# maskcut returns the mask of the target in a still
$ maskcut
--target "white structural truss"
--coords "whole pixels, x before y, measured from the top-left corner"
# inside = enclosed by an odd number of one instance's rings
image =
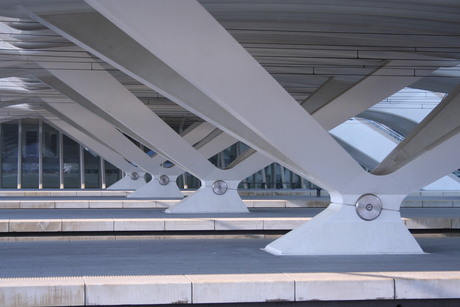
[[[102,144],[101,155],[110,156],[115,152],[153,176],[152,182],[136,192],[138,196],[162,195],[179,196],[179,191],[163,190],[184,170],[201,179],[202,188],[166,211],[171,213],[226,212],[248,212],[236,190],[242,180],[274,161],[327,190],[332,198],[329,207],[313,219],[266,246],[265,250],[276,255],[360,254],[415,254],[423,252],[402,221],[399,212],[402,200],[410,193],[427,185],[459,168],[460,75],[455,70],[460,58],[459,4],[431,1],[416,6],[410,1],[396,1],[390,6],[384,3],[352,1],[344,8],[334,1],[295,3],[256,1],[247,3],[210,1],[152,0],[99,0],[39,1],[13,0],[1,5],[0,9],[23,29],[35,28],[52,33],[50,41],[21,38],[14,32],[16,49],[2,55],[12,63],[3,73],[9,76],[32,76],[67,97],[68,103],[55,102],[37,92],[28,94],[47,104],[46,110],[60,119],[69,132],[80,133]],[[376,113],[365,113],[370,108],[405,87],[436,87],[448,94],[427,116],[407,132],[405,139],[384,157],[377,159],[378,165],[368,173],[328,132],[353,117],[363,114],[384,120],[389,118]],[[180,135],[155,113],[161,111],[159,104],[150,108],[137,89],[166,98],[182,114],[192,114],[206,123],[191,134]],[[238,157],[224,170],[213,166],[207,159],[239,140],[251,148]],[[150,158],[123,135],[127,135],[155,151],[157,156]],[[167,159],[175,164],[170,170],[161,166]],[[368,142],[361,152],[376,152]],[[316,15],[325,16],[320,23]],[[135,172],[124,165],[124,171]],[[243,16],[258,16],[254,20]]]

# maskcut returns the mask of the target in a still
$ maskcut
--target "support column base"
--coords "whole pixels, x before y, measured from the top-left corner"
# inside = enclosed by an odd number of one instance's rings
[[[156,175],[154,179],[149,182],[132,193],[127,198],[182,198],[184,197],[176,183],[177,176],[170,176],[170,182],[165,185],[161,185],[158,180]]]
[[[265,251],[277,255],[332,255],[371,254],[424,254],[422,250],[401,219],[400,212],[384,210],[378,218],[372,221],[365,221],[358,217],[354,206],[331,203],[328,208],[309,221],[266,246]]]
[[[142,174],[137,180],[133,180],[129,175],[125,176],[113,184],[108,187],[107,189],[112,190],[135,190],[145,185],[146,183],[144,179]]]
[[[221,195],[216,195],[210,186],[202,186],[200,189],[187,198],[165,210],[166,213],[249,213],[249,211],[241,199],[237,191],[232,189],[227,190],[225,194]]]

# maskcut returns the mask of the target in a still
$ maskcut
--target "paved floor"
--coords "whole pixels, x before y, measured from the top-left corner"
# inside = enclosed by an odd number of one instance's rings
[[[460,271],[460,237],[437,237],[433,238],[416,238],[426,253],[422,255],[377,255],[355,256],[274,256],[262,250],[271,240],[266,239],[160,240],[136,241],[73,241],[31,242],[0,242],[0,277],[43,277],[129,275],[227,274],[284,273],[313,272],[361,272],[422,271]]]

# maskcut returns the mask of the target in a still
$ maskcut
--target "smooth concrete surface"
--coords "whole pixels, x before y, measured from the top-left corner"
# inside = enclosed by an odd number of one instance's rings
[[[272,239],[202,239],[176,240],[70,241],[4,242],[0,242],[0,278],[91,276],[122,275],[166,275],[239,274],[314,273],[374,272],[400,272],[460,271],[460,237],[422,237],[415,237],[427,253],[420,255],[409,255],[311,256],[275,256],[261,250]]]
[[[298,256],[280,257],[266,253],[261,249],[271,240],[265,239],[116,241],[0,242],[0,306],[57,306],[165,304],[319,301],[422,299],[460,299],[460,237],[417,237],[418,242],[427,253],[420,255],[320,256]]]
[[[48,208],[65,209],[96,208],[110,209],[115,208],[157,208],[166,209],[178,203],[181,199],[149,198],[126,198],[133,192],[129,190],[113,190],[101,189],[87,190],[25,189],[21,190],[9,189],[1,189],[0,209],[44,209]],[[328,206],[330,201],[328,194],[322,190],[318,191],[306,189],[253,189],[249,190],[237,190],[247,208],[324,208]],[[445,208],[460,207],[460,193],[456,191],[418,191],[407,196],[401,205],[404,208]],[[187,197],[193,194],[194,190],[183,190],[182,194]]]
[[[165,213],[160,209],[86,209],[0,209],[0,233],[4,234],[3,240],[8,239],[16,233],[30,233],[53,232],[58,234],[64,232],[103,232],[162,231],[166,232],[175,231],[187,231],[192,235],[194,231],[213,231],[217,234],[221,231],[287,231],[295,228],[303,224],[322,211],[322,208],[250,208],[250,214],[177,214],[173,215]],[[403,223],[411,230],[456,230],[460,229],[460,208],[403,208],[401,212]],[[24,238],[18,236],[17,240]]]
[[[44,209],[49,208],[64,209],[87,208],[104,208],[108,209],[119,208],[157,208],[166,209],[178,203],[182,199],[148,198],[127,198],[126,196],[112,195],[98,191],[93,191],[86,194],[75,196],[71,196],[76,192],[72,191],[67,195],[63,194],[53,195],[39,195],[32,196],[16,195],[11,190],[12,196],[5,192],[5,196],[1,196],[0,203],[0,209],[13,209],[17,208],[24,209]],[[328,206],[330,202],[329,197],[324,195],[319,197],[314,196],[290,195],[277,195],[278,192],[267,192],[268,195],[258,195],[244,196],[244,191],[242,196],[243,202],[247,208],[324,208]],[[445,208],[460,207],[460,197],[457,195],[447,195],[447,192],[434,195],[412,195],[407,197],[400,206],[404,208]]]

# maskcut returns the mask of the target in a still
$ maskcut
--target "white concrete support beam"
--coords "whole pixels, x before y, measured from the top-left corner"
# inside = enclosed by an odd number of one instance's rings
[[[232,119],[238,119],[242,124],[234,123],[221,128],[245,139],[246,143],[260,152],[266,153],[279,160],[296,166],[300,174],[305,175],[329,190],[335,190],[345,183],[344,177],[354,178],[362,170],[313,118],[304,115],[308,115],[257,62],[195,1],[184,3],[180,2],[181,9],[176,9],[179,2],[157,3],[146,1],[139,2],[137,6],[129,8],[121,2],[95,1],[86,1],[92,6],[164,63],[193,85],[201,92],[213,98],[200,101],[201,105],[206,107],[210,116],[222,126],[228,120],[220,120],[220,114],[214,107],[219,104]],[[304,148],[299,148],[287,156],[285,152],[280,156],[280,150],[291,148],[292,141],[285,135],[296,135],[300,131],[308,131],[308,137],[313,135],[320,139],[323,147],[319,149],[309,145],[311,138],[305,143],[300,142]],[[289,131],[281,129],[270,120],[259,115],[263,109],[271,111],[266,115],[276,114],[277,118],[289,118],[294,125],[289,125]],[[332,169],[344,169],[340,174],[329,175],[324,173],[323,167],[325,159]],[[150,17],[145,21],[146,14],[141,12],[140,7],[150,12],[154,10],[155,20]],[[189,90],[183,84],[171,83],[174,89]],[[191,109],[196,105],[189,100],[181,103]],[[251,135],[236,132],[243,127],[251,131]],[[162,40],[162,47],[155,43],[160,36]],[[270,146],[261,146],[260,139],[264,140]],[[309,152],[309,159],[305,159],[304,152]],[[252,138],[254,131],[259,136]],[[232,100],[231,108],[226,104]],[[232,61],[227,60],[231,53]],[[221,76],[222,72],[230,73]],[[206,50],[205,55],[200,50]],[[167,27],[159,26],[164,23]],[[153,27],[152,32],[147,30]]]
[[[152,149],[169,158],[173,162],[201,179],[203,183],[203,189],[212,187],[215,182],[224,178],[228,184],[228,193],[218,194],[211,192],[207,192],[206,201],[202,201],[199,197],[188,197],[186,201],[189,212],[249,212],[237,193],[236,189],[239,182],[231,172],[221,170],[216,168],[202,155],[183,139],[108,73],[101,68],[94,64],[97,70],[79,70],[71,69],[63,62],[59,70],[54,62],[50,68],[47,62],[38,63],[73,90],[65,90],[66,95],[73,99],[76,93],[85,99],[76,99],[81,104],[112,124],[117,126]],[[204,194],[201,188],[198,195]],[[106,89],[101,93],[100,88]],[[155,134],[150,133],[155,130]]]
[[[138,176],[143,178],[144,171],[126,161],[123,157],[97,140],[94,139],[68,123],[51,115],[44,114],[43,116],[45,120],[81,144],[82,144],[96,152],[107,161],[123,171],[127,176],[123,177],[119,182],[115,183],[111,189],[135,189],[145,184],[145,180],[133,180],[133,174],[138,174]]]
[[[112,188],[116,188],[128,184],[128,186],[135,182],[141,183],[138,188],[146,184],[144,177],[146,172],[152,174],[152,180],[149,184],[148,194],[142,196],[146,197],[179,198],[183,197],[174,180],[171,180],[164,184],[159,184],[159,174],[164,175],[170,175],[170,171],[162,167],[159,161],[164,161],[164,158],[160,157],[154,161],[143,151],[129,140],[113,126],[100,117],[74,102],[69,102],[65,103],[59,102],[54,102],[46,97],[42,97],[42,100],[48,104],[54,111],[56,115],[77,126],[77,128],[84,131],[98,139],[100,143],[104,144],[119,153],[132,163],[133,163],[144,170],[140,172],[132,172],[119,184]],[[73,90],[60,83],[56,78],[42,76],[41,79],[46,83],[54,88],[59,90],[65,95],[67,94],[75,98],[78,97],[77,93],[69,93]]]
[[[331,229],[337,234],[325,242],[319,237],[309,236],[321,243],[311,247],[300,246],[298,241],[305,239],[296,235],[288,240],[290,245],[299,246],[295,252],[299,254],[311,253],[322,254],[335,245],[337,241],[347,242],[351,249],[343,253],[381,253],[390,250],[397,253],[422,252],[400,220],[398,211],[394,214],[383,214],[378,222],[359,221],[365,226],[360,229],[356,226],[357,221],[348,219],[347,213],[354,209],[353,204],[361,194],[369,188],[369,184],[361,185],[368,180],[370,175],[364,172],[322,128],[239,46],[227,32],[223,29],[195,2],[186,2],[187,9],[176,10],[177,1],[159,4],[144,1],[135,7],[127,7],[123,3],[103,1],[88,1],[90,4],[182,76],[210,97],[230,114],[241,121],[266,141],[283,152],[281,157],[274,151],[266,150],[272,157],[277,158],[288,167],[326,188],[331,193],[333,204],[328,210],[339,212],[324,219],[320,217],[312,224],[304,226],[308,229],[316,228],[320,234],[322,229]],[[401,226],[396,233],[383,233],[383,240],[388,244],[372,245],[373,238],[388,226],[395,228],[394,224]],[[384,206],[385,210],[399,209],[401,195],[385,198]],[[270,120],[259,115],[263,109],[266,116],[273,118],[289,118],[290,124],[281,129]],[[352,239],[356,232],[363,231],[369,233],[365,241],[359,242]],[[244,141],[257,149],[262,149],[243,134],[238,134]],[[155,17],[143,18],[142,11],[154,12]],[[159,37],[163,38],[161,46],[154,43]],[[296,140],[288,139],[285,135],[297,135]],[[298,131],[308,131],[308,141],[306,135],[299,135]],[[233,62],[226,61],[230,54]],[[201,50],[206,50],[206,56],[202,54]],[[316,146],[308,146],[312,141]],[[204,69],[207,73],[201,74]]]
[[[400,181],[401,177],[381,179],[365,173],[308,113],[293,99],[284,90],[196,1],[170,1],[166,2],[138,1],[136,6],[120,1],[91,1],[87,2],[146,49],[141,49],[144,56],[138,68],[122,55],[134,44],[130,38],[119,39],[123,34],[114,35],[121,50],[106,56],[111,50],[87,38],[83,44],[90,51],[144,83],[216,125],[223,130],[240,138],[252,147],[270,156],[282,164],[328,190],[331,194],[332,204],[324,214],[301,227],[292,235],[286,236],[287,244],[275,243],[266,248],[276,253],[305,254],[322,254],[331,252],[364,254],[375,253],[421,253],[420,249],[399,218],[400,203],[410,187],[404,184],[404,191],[382,189],[381,181]],[[377,194],[382,203],[382,212],[375,220],[367,221],[357,218],[354,205],[362,195],[369,193]],[[54,24],[59,23],[57,29],[70,23],[67,15],[54,16],[41,16]],[[98,29],[113,28],[104,21],[95,28],[94,20],[84,25]],[[66,28],[73,33],[85,30],[79,25],[75,24]],[[289,119],[289,125],[275,124],[274,119]],[[81,43],[82,33],[66,35]],[[338,251],[335,247],[340,244],[347,244],[349,250]],[[298,244],[304,240],[316,240],[316,245]],[[334,232],[334,236],[314,235]],[[146,62],[152,66],[153,70],[145,67]],[[158,75],[150,74],[146,72],[157,71]],[[376,245],[375,240],[380,240],[381,244]],[[389,227],[397,231],[388,231]]]
[[[457,86],[451,93],[439,103],[437,107],[433,109],[407,137],[373,170],[373,174],[379,175],[386,174],[393,172],[402,166],[413,160],[423,153],[430,150],[460,131],[460,125],[457,118],[460,114],[460,86]]]
[[[261,138],[237,118],[232,116],[223,108],[216,104],[204,93],[198,89],[145,48],[98,13],[86,13],[56,14],[46,15],[38,13],[28,12],[30,16],[71,41],[94,54],[135,79],[143,83],[175,102],[216,126],[226,127],[225,131],[236,138],[240,135],[244,135],[260,148],[270,151],[273,155],[281,157],[279,151],[268,142]],[[133,61],[133,57],[144,61]]]
[[[415,76],[409,77],[414,71],[409,67],[417,66],[416,62],[412,61],[408,63],[400,61],[391,61],[386,63],[348,90],[326,103],[324,101],[321,106],[310,113],[327,131],[337,126],[346,120],[366,110],[394,93],[415,82],[435,69],[421,71]],[[426,59],[420,62],[425,66],[428,64]],[[308,106],[308,101],[304,106]]]

